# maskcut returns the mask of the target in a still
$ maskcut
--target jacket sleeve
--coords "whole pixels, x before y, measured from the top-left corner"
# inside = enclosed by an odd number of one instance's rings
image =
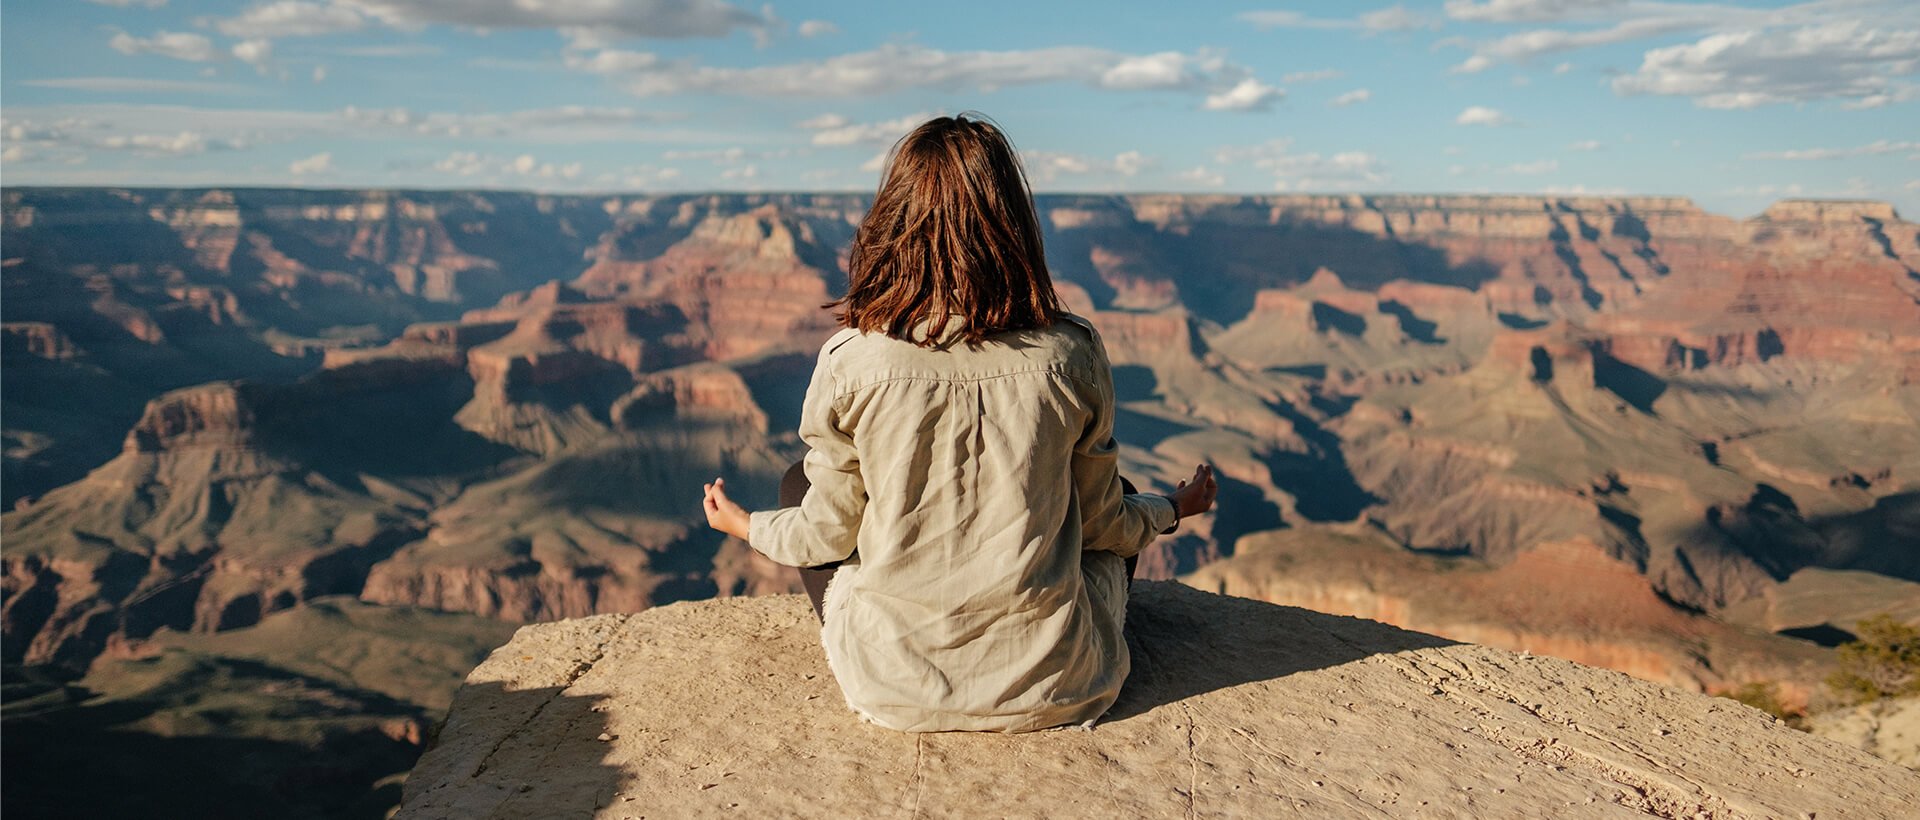
[[[777,563],[798,567],[818,566],[846,559],[854,553],[867,498],[853,437],[840,426],[836,412],[837,394],[829,356],[833,346],[831,339],[818,358],[803,403],[798,435],[809,448],[802,465],[810,486],[799,506],[752,512],[749,521],[749,545]]]
[[[1092,334],[1094,361],[1091,403],[1092,417],[1076,444],[1072,459],[1072,478],[1080,505],[1083,550],[1109,550],[1125,557],[1135,555],[1177,519],[1173,503],[1167,496],[1145,493],[1125,494],[1118,471],[1118,446],[1113,437],[1115,402],[1111,366],[1099,334],[1080,318],[1072,317]]]

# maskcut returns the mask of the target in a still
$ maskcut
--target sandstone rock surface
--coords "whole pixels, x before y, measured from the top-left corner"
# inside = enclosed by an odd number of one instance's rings
[[[760,815],[1177,816],[1567,817],[1651,815],[1670,818],[1901,816],[1920,800],[1920,775],[1892,763],[1788,728],[1754,709],[1563,661],[1448,641],[1375,623],[1206,593],[1170,583],[1139,582],[1128,618],[1135,668],[1119,704],[1095,727],[1016,735],[899,733],[860,723],[845,707],[819,650],[812,615],[798,596],[716,600],[525,627],[469,676],[437,741],[408,778],[399,817],[681,817],[748,811]]]

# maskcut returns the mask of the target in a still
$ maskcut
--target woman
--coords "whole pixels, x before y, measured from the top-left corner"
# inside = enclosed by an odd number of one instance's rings
[[[802,570],[821,616],[827,660],[852,710],[874,723],[904,731],[982,730],[1016,732],[1094,721],[1114,702],[1130,666],[1122,630],[1131,557],[1181,518],[1210,509],[1217,488],[1210,468],[1203,465],[1170,496],[1131,493],[1117,472],[1112,375],[1101,339],[1090,323],[1065,311],[1051,286],[1030,191],[1014,151],[998,128],[976,116],[931,119],[896,144],[872,207],[852,241],[849,292],[832,305],[843,328],[822,347],[804,402],[799,434],[810,449],[803,461],[805,488],[796,506],[749,513],[727,497],[722,479],[705,486],[708,521],[780,563],[805,568],[837,565],[823,593],[819,573]]]

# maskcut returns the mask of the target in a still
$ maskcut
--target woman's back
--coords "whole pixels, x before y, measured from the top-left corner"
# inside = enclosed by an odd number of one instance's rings
[[[1129,669],[1122,629],[1126,591],[1124,560],[1177,520],[1175,501],[1165,496],[1127,493],[1117,471],[1111,368],[1097,332],[1062,307],[1046,270],[1038,221],[1015,152],[996,127],[963,117],[930,120],[897,144],[880,190],[849,251],[849,287],[838,318],[847,327],[823,346],[802,409],[805,490],[794,506],[748,514],[727,498],[719,481],[706,487],[708,521],[781,563],[804,568],[837,566],[820,604],[827,657],[851,708],[879,724],[903,730],[1027,730],[1095,719],[1114,701]],[[1192,488],[1175,491],[1188,512],[1203,511],[1213,498],[1211,476],[1201,467]],[[802,575],[811,593],[824,571]]]
[[[1109,706],[1129,668],[1121,632],[1125,599],[1123,560],[1174,518],[1171,506],[1159,497],[1136,497],[1133,526],[1084,532],[1081,483],[1097,483],[1094,493],[1118,492],[1107,445],[1112,399],[1106,359],[1091,328],[1072,317],[1043,330],[1009,331],[974,346],[958,343],[927,348],[879,334],[842,331],[823,347],[803,419],[802,432],[828,434],[846,443],[815,447],[807,458],[816,515],[755,512],[750,542],[776,560],[803,565],[838,559],[833,533],[851,531],[857,542],[857,559],[842,565],[826,595],[823,643],[851,707],[880,724],[904,730],[1025,730],[1093,719]],[[821,527],[821,520],[859,504],[859,521]],[[1086,544],[1089,533],[1118,542]]]

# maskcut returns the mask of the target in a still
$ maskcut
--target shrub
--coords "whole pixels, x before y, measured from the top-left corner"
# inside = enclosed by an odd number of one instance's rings
[[[1789,706],[1782,698],[1777,684],[1771,681],[1752,681],[1718,695],[1761,710],[1781,720],[1791,727],[1806,732],[1809,727],[1804,709],[1796,706]]]
[[[1858,639],[1838,647],[1838,668],[1828,679],[1828,685],[1842,701],[1851,704],[1867,703],[1905,695],[1920,694],[1920,630],[1899,621],[1886,613],[1859,622],[1857,626]]]

